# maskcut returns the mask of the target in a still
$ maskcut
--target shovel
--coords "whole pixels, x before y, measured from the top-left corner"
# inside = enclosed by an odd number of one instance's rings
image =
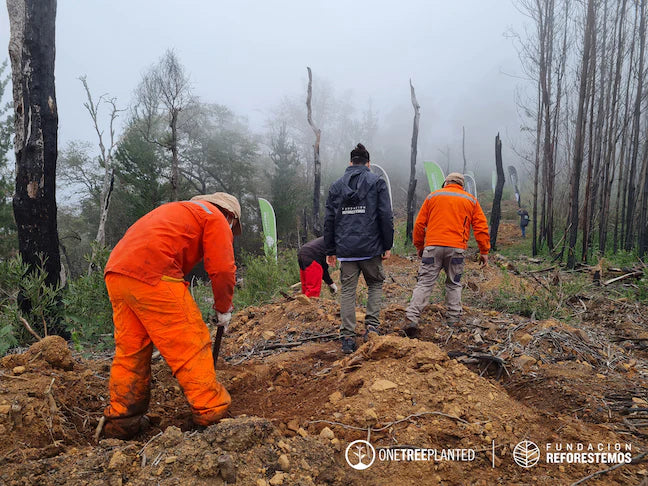
[[[212,347],[213,361],[214,367],[215,369],[221,345],[222,339],[224,332],[224,326],[218,326],[216,336],[213,343]]]

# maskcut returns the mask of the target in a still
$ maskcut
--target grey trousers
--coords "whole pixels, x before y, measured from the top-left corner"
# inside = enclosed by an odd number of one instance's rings
[[[340,296],[341,322],[340,335],[345,336],[354,336],[356,324],[356,290],[360,273],[362,273],[368,288],[368,295],[365,324],[378,327],[379,323],[380,302],[382,294],[382,285],[385,278],[382,265],[382,258],[378,256],[367,260],[355,261],[341,261],[341,289]]]
[[[446,303],[447,313],[446,317],[450,318],[459,317],[462,311],[461,298],[462,285],[460,281],[464,266],[464,254],[465,250],[451,247],[431,246],[424,249],[418,275],[418,280],[413,292],[411,300],[406,310],[407,319],[415,323],[419,321],[421,312],[429,303],[430,294],[442,268],[446,274]]]

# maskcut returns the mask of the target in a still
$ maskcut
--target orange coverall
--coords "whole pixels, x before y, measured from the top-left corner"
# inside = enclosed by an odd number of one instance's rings
[[[205,201],[169,202],[150,212],[131,226],[112,252],[105,269],[105,279],[113,310],[115,350],[110,379],[110,404],[104,411],[106,422],[104,430],[106,436],[129,438],[139,431],[141,416],[147,411],[150,397],[151,362],[152,348],[154,344],[167,362],[182,388],[191,407],[194,423],[207,426],[225,416],[231,402],[230,394],[216,379],[208,330],[183,278],[202,258],[212,284],[215,311],[225,313],[231,310],[236,271],[233,248],[233,234],[225,217],[217,207]]]

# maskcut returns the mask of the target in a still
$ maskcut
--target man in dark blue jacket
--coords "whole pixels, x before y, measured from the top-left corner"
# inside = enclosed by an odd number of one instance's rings
[[[393,242],[393,215],[386,182],[370,171],[370,154],[361,143],[351,153],[351,161],[343,177],[336,181],[330,188],[326,204],[326,214],[324,224],[324,237],[328,265],[334,266],[337,258],[341,263],[341,325],[342,349],[344,353],[350,353],[356,350],[355,334],[356,318],[355,312],[357,283],[361,272],[368,286],[368,296],[365,320],[366,336],[371,332],[377,333],[379,325],[380,300],[382,295],[382,284],[385,279],[381,261],[389,257]]]

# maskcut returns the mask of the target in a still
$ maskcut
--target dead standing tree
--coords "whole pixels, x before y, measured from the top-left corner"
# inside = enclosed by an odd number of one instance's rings
[[[615,37],[616,47],[616,63],[610,62],[610,69],[609,80],[614,79],[612,91],[608,94],[608,100],[611,95],[611,115],[608,119],[606,139],[607,143],[601,197],[601,217],[599,221],[599,254],[605,254],[608,231],[608,221],[610,221],[610,204],[616,168],[616,164],[614,159],[617,155],[617,140],[616,133],[618,129],[620,109],[619,104],[620,90],[625,44],[624,30],[627,0],[623,0],[618,8],[615,27],[618,33]],[[618,163],[620,174],[622,173],[622,164]],[[620,184],[616,193],[620,195]],[[613,77],[612,70],[614,65],[615,72]],[[624,123],[621,134],[625,129]],[[622,148],[626,147],[622,142]],[[618,200],[616,208],[618,212]]]
[[[10,26],[9,52],[11,61],[15,123],[16,191],[13,200],[14,214],[18,232],[20,254],[31,270],[35,270],[44,258],[44,269],[47,273],[45,283],[54,287],[59,284],[61,268],[57,224],[57,212],[55,188],[58,119],[54,79],[55,57],[55,36],[56,0],[7,0]],[[50,332],[66,334],[57,322],[49,322]],[[28,313],[32,304],[25,300],[21,304],[22,311]]]
[[[312,108],[311,104],[312,94],[312,73],[310,67],[307,67],[309,83],[308,84],[306,106],[307,104],[307,116],[308,122],[315,135],[315,142],[313,146],[314,162],[314,181],[313,204],[312,215],[313,221],[312,226],[314,234],[318,237],[322,235],[322,229],[320,219],[320,197],[321,175],[320,148],[321,130],[315,126],[312,117]]]
[[[417,182],[416,175],[417,144],[419,127],[420,111],[420,106],[417,101],[414,88],[410,78],[411,99],[414,110],[414,116],[411,146],[411,154],[410,165],[411,165],[407,199],[407,214],[406,237],[407,241],[412,241],[412,236],[414,219],[415,205],[415,194]]]
[[[462,147],[463,167],[463,174],[467,174],[467,163],[465,153],[465,126],[462,126]]]
[[[494,196],[490,224],[490,238],[491,248],[493,251],[497,251],[496,244],[498,229],[501,216],[501,203],[502,195],[505,179],[501,152],[502,146],[500,137],[498,132],[495,141],[495,156],[497,176],[497,181]]]
[[[179,162],[178,119],[180,112],[191,102],[191,92],[189,79],[173,50],[168,50],[160,61],[155,72],[154,77],[162,103],[167,111],[170,133],[164,145],[172,154],[170,183],[171,181],[172,200],[176,201],[178,197],[179,175]]]
[[[640,22],[639,33],[639,67],[637,71],[637,92],[634,107],[631,149],[632,149],[629,169],[627,175],[628,181],[627,185],[626,222],[625,245],[625,250],[632,250],[634,243],[634,221],[637,202],[636,188],[635,184],[637,161],[640,150],[640,145],[639,136],[641,121],[641,110],[643,98],[644,61],[646,26],[646,21],[645,0],[641,0],[639,7]]]
[[[575,248],[578,233],[579,221],[579,192],[581,171],[583,162],[586,128],[586,110],[588,83],[590,75],[590,62],[594,32],[596,27],[594,7],[594,0],[589,0],[588,4],[586,26],[584,34],[584,39],[580,78],[577,118],[576,120],[573,161],[571,176],[570,207],[569,212],[569,241],[567,267],[573,269],[576,263]]]
[[[87,83],[86,75],[79,78],[83,85],[87,96],[87,100],[84,104],[92,120],[94,129],[97,134],[100,153],[99,157],[100,163],[104,170],[100,199],[100,214],[97,232],[95,242],[101,247],[105,247],[105,227],[109,210],[111,198],[113,192],[115,176],[115,169],[113,163],[113,154],[117,145],[114,124],[119,112],[122,111],[117,108],[115,98],[105,99],[104,95],[100,96],[96,103],[94,101]],[[111,106],[108,139],[108,147],[104,142],[104,132],[99,127],[98,113],[100,105],[103,101]],[[92,267],[97,248],[93,248],[91,261],[88,272],[92,272]]]

